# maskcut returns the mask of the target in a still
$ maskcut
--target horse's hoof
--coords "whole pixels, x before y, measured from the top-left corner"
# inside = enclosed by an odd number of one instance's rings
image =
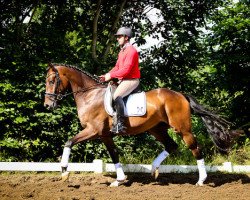
[[[154,176],[155,181],[158,177],[159,175],[159,170],[160,169],[156,168],[153,170],[152,170],[151,174],[153,178]]]
[[[198,182],[197,181],[196,186],[204,186],[203,182]]]
[[[63,172],[61,176],[63,182],[67,181],[69,178],[69,172],[65,171],[67,172]]]
[[[125,183],[127,178],[127,175],[124,180],[117,180],[111,183],[110,186],[111,187],[117,187]]]
[[[120,185],[120,181],[119,183],[117,180],[113,182],[110,184],[110,187],[118,187]]]
[[[206,173],[202,175],[198,175],[200,176],[197,183],[196,182],[196,186],[203,186],[205,181],[206,181],[207,177],[207,174]]]

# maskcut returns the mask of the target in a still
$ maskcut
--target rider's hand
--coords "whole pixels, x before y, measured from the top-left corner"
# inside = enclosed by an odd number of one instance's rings
[[[108,74],[105,74],[105,81],[107,81],[111,80],[111,78],[110,73],[106,73]]]
[[[110,74],[108,72],[107,74],[99,76],[101,82],[103,82],[111,80]]]
[[[99,76],[99,78],[100,82],[104,82],[105,80],[105,75],[103,75]]]

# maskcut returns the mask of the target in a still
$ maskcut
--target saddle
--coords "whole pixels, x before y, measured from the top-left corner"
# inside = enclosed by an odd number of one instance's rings
[[[125,106],[124,114],[128,117],[131,116],[142,116],[146,114],[146,96],[144,91],[141,91],[139,87],[137,87],[131,94],[123,98]],[[105,93],[104,100],[104,104],[106,112],[111,116],[113,116],[115,112],[112,105],[113,99],[113,97],[112,99],[115,89],[116,91],[117,86],[111,83],[109,83]]]

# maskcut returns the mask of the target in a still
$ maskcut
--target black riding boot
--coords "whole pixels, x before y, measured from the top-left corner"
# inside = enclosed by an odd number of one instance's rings
[[[113,126],[111,130],[111,132],[116,133],[114,134],[122,133],[126,133],[126,128],[124,124],[124,110],[125,104],[124,106],[123,98],[119,96],[114,100],[114,105],[116,112],[116,113],[113,117]]]

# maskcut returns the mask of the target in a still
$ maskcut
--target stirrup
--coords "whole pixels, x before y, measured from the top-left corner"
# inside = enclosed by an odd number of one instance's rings
[[[123,124],[119,123],[115,124],[117,125],[113,125],[111,130],[110,131],[115,134],[124,133],[126,133],[126,129],[127,129]]]

